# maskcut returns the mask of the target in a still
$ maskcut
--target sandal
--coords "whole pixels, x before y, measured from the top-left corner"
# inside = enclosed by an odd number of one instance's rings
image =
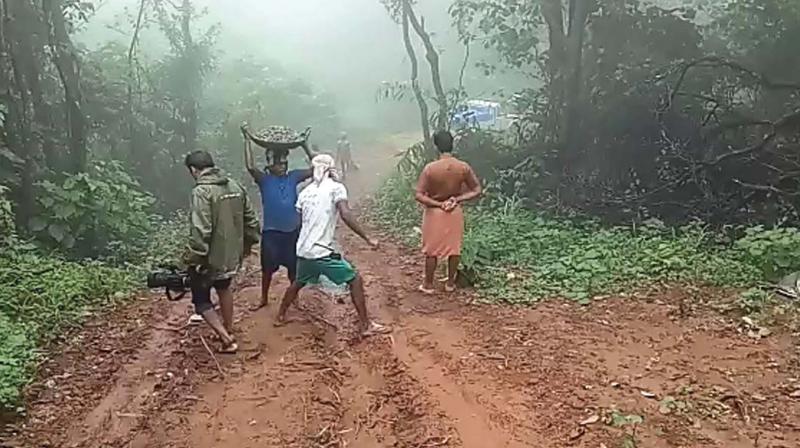
[[[277,319],[273,322],[273,326],[276,328],[280,328],[298,320],[297,318],[289,317],[286,318],[281,320],[282,319]]]
[[[230,344],[226,346],[223,345],[219,350],[218,352],[221,354],[235,354],[238,350],[238,345],[235,341]]]
[[[435,289],[430,288],[430,289],[425,287],[424,285],[420,285],[418,289],[418,290],[424,294],[428,295],[432,295],[435,294]]]
[[[452,293],[456,291],[457,287],[453,285],[453,286],[446,284],[445,283],[444,291],[448,293]]]
[[[368,328],[361,333],[362,337],[369,337],[377,335],[381,335],[390,334],[392,331],[390,327],[375,322],[371,322]]]

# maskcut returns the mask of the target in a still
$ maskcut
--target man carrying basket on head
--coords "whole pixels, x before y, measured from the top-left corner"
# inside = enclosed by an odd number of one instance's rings
[[[267,306],[269,302],[269,291],[273,275],[281,267],[285,267],[290,281],[295,282],[297,266],[296,247],[300,229],[300,217],[295,207],[298,196],[297,186],[312,176],[311,168],[288,171],[288,149],[284,147],[275,147],[266,151],[268,165],[263,171],[255,167],[251,144],[251,140],[263,145],[259,138],[252,135],[245,124],[241,127],[245,138],[245,162],[246,168],[259,188],[261,194],[263,219],[261,247],[262,287],[261,301],[256,309]],[[297,145],[302,146],[310,162],[312,155],[304,141]]]

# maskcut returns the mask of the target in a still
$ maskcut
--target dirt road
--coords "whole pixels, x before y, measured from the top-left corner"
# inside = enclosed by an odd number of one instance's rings
[[[183,327],[189,307],[149,297],[92,323],[66,345],[64,352],[43,367],[42,381],[31,390],[31,415],[8,446],[97,447],[343,447],[360,448],[393,447],[539,448],[558,447],[717,447],[736,448],[800,446],[800,376],[791,335],[776,334],[757,341],[740,332],[735,319],[725,317],[705,306],[709,292],[679,290],[644,293],[636,297],[611,298],[587,308],[556,301],[531,309],[476,305],[470,293],[429,297],[416,293],[421,266],[415,251],[387,243],[376,253],[344,231],[340,240],[366,280],[370,312],[395,329],[393,335],[359,342],[355,337],[353,311],[318,292],[306,292],[294,314],[303,321],[279,329],[271,326],[276,304],[251,314],[245,307],[258,301],[257,276],[251,275],[239,284],[238,333],[243,349],[238,355],[212,358],[202,344],[214,342],[204,327]],[[353,189],[368,191],[392,160],[388,150],[373,162],[365,162]]]

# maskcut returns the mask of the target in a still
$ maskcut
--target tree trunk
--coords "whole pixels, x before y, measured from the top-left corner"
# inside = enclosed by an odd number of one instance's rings
[[[549,131],[549,139],[560,148],[563,143],[562,138],[563,134],[562,129],[565,90],[564,71],[566,64],[566,38],[564,28],[564,20],[562,0],[542,0],[541,12],[548,27],[549,51],[549,59],[546,67],[549,80],[548,97],[548,110],[546,127]]]
[[[32,130],[32,138],[40,141],[43,154],[48,168],[54,171],[59,171],[60,161],[56,150],[53,136],[55,129],[52,118],[51,106],[44,98],[41,78],[41,61],[45,59],[40,50],[47,41],[47,28],[41,21],[38,14],[28,0],[20,0],[11,4],[9,9],[12,19],[8,25],[8,31],[15,43],[15,59],[18,66],[29,90],[33,120],[36,125]]]
[[[569,165],[582,151],[583,140],[580,130],[583,85],[582,81],[583,73],[583,48],[586,23],[589,13],[593,10],[595,0],[570,0],[570,10],[569,27],[566,42],[566,70],[565,101],[565,120],[563,128],[564,136],[563,140],[564,146],[563,150],[567,151],[566,160]]]
[[[424,26],[424,18],[417,19],[409,0],[403,0],[403,8],[408,20],[415,31],[422,41],[426,50],[426,58],[429,64],[432,78],[432,83],[436,97],[436,101],[439,107],[439,111],[437,115],[437,130],[445,130],[449,128],[449,119],[450,111],[448,105],[447,97],[442,84],[439,63],[439,56],[437,51],[431,40],[430,36]]]
[[[82,95],[80,83],[80,70],[78,57],[68,33],[63,9],[62,0],[43,0],[42,5],[50,27],[50,46],[53,53],[54,62],[64,89],[66,112],[69,134],[69,171],[75,173],[85,171],[87,164],[86,120],[82,108]]]
[[[35,169],[36,148],[32,140],[30,102],[25,78],[20,68],[16,63],[18,59],[18,40],[14,34],[15,13],[10,6],[19,6],[18,0],[3,0],[0,2],[2,26],[0,30],[1,45],[0,50],[0,65],[2,85],[4,90],[2,100],[7,109],[7,114],[5,122],[6,142],[13,153],[23,161],[19,171],[20,181],[18,185],[12,185],[18,206],[16,212],[17,228],[27,228],[29,221],[33,214],[34,209],[33,176]]]
[[[409,16],[404,8],[402,15],[402,28],[405,47],[411,63],[411,85],[420,110],[421,122],[424,143],[427,151],[433,153],[433,145],[430,128],[429,117],[429,110],[420,86],[418,78],[418,60],[410,37]]]
[[[201,81],[198,79],[200,75],[200,68],[198,65],[198,56],[191,32],[192,8],[191,0],[183,0],[181,7],[181,31],[183,42],[183,56],[188,77],[186,96],[182,101],[181,112],[184,128],[184,141],[186,152],[190,152],[196,149],[197,136],[197,103],[199,94],[198,87]]]
[[[561,0],[542,0],[542,14],[548,27],[550,60],[548,62],[548,75],[550,79],[550,109],[551,119],[547,125],[552,130],[551,136],[556,144],[559,154],[560,169],[569,173],[571,164],[580,153],[583,139],[580,130],[582,93],[583,89],[582,76],[583,49],[587,18],[597,5],[596,0],[569,0],[568,7],[567,27],[565,32],[564,8]]]

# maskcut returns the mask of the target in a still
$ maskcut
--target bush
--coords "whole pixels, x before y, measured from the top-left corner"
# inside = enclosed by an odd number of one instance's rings
[[[737,241],[735,245],[739,252],[740,258],[762,271],[767,279],[776,280],[783,275],[800,270],[800,231],[796,228],[778,228],[766,230],[763,226],[756,226],[746,230],[745,236]]]
[[[76,258],[106,256],[130,259],[143,248],[150,232],[150,210],[154,202],[153,197],[144,192],[138,182],[129,175],[118,162],[94,162],[88,173],[80,173],[68,176],[59,184],[49,181],[43,181],[38,184],[37,200],[40,208],[38,215],[31,220],[29,227],[37,239],[49,247],[58,249]]]
[[[90,210],[103,210],[108,214],[93,221],[110,242],[102,250],[109,255],[102,261],[70,261],[62,257],[45,253],[39,248],[18,238],[13,229],[14,216],[0,188],[0,301],[0,411],[14,408],[19,402],[19,391],[32,377],[37,357],[36,347],[52,341],[66,330],[77,325],[94,310],[111,305],[128,296],[130,292],[142,288],[144,271],[152,265],[172,261],[183,239],[179,234],[185,231],[184,219],[169,220],[146,215],[149,196],[134,189],[135,183],[122,174],[118,165],[99,165],[105,174],[104,180],[96,180],[81,174],[65,180],[66,192],[61,192],[53,185],[52,202],[45,201],[59,215],[51,218],[47,227],[54,224],[69,226],[76,231],[89,232],[90,226],[82,227]],[[50,241],[65,249],[66,238],[54,239]],[[75,244],[89,236],[85,233],[76,233]],[[112,185],[111,178],[119,175],[119,185]],[[105,201],[123,201],[122,205],[106,204]],[[78,253],[73,247],[72,254]]]
[[[19,401],[19,392],[21,387],[26,384],[29,378],[28,374],[35,358],[35,345],[24,326],[13,324],[7,316],[0,312],[0,409],[12,409]]]

